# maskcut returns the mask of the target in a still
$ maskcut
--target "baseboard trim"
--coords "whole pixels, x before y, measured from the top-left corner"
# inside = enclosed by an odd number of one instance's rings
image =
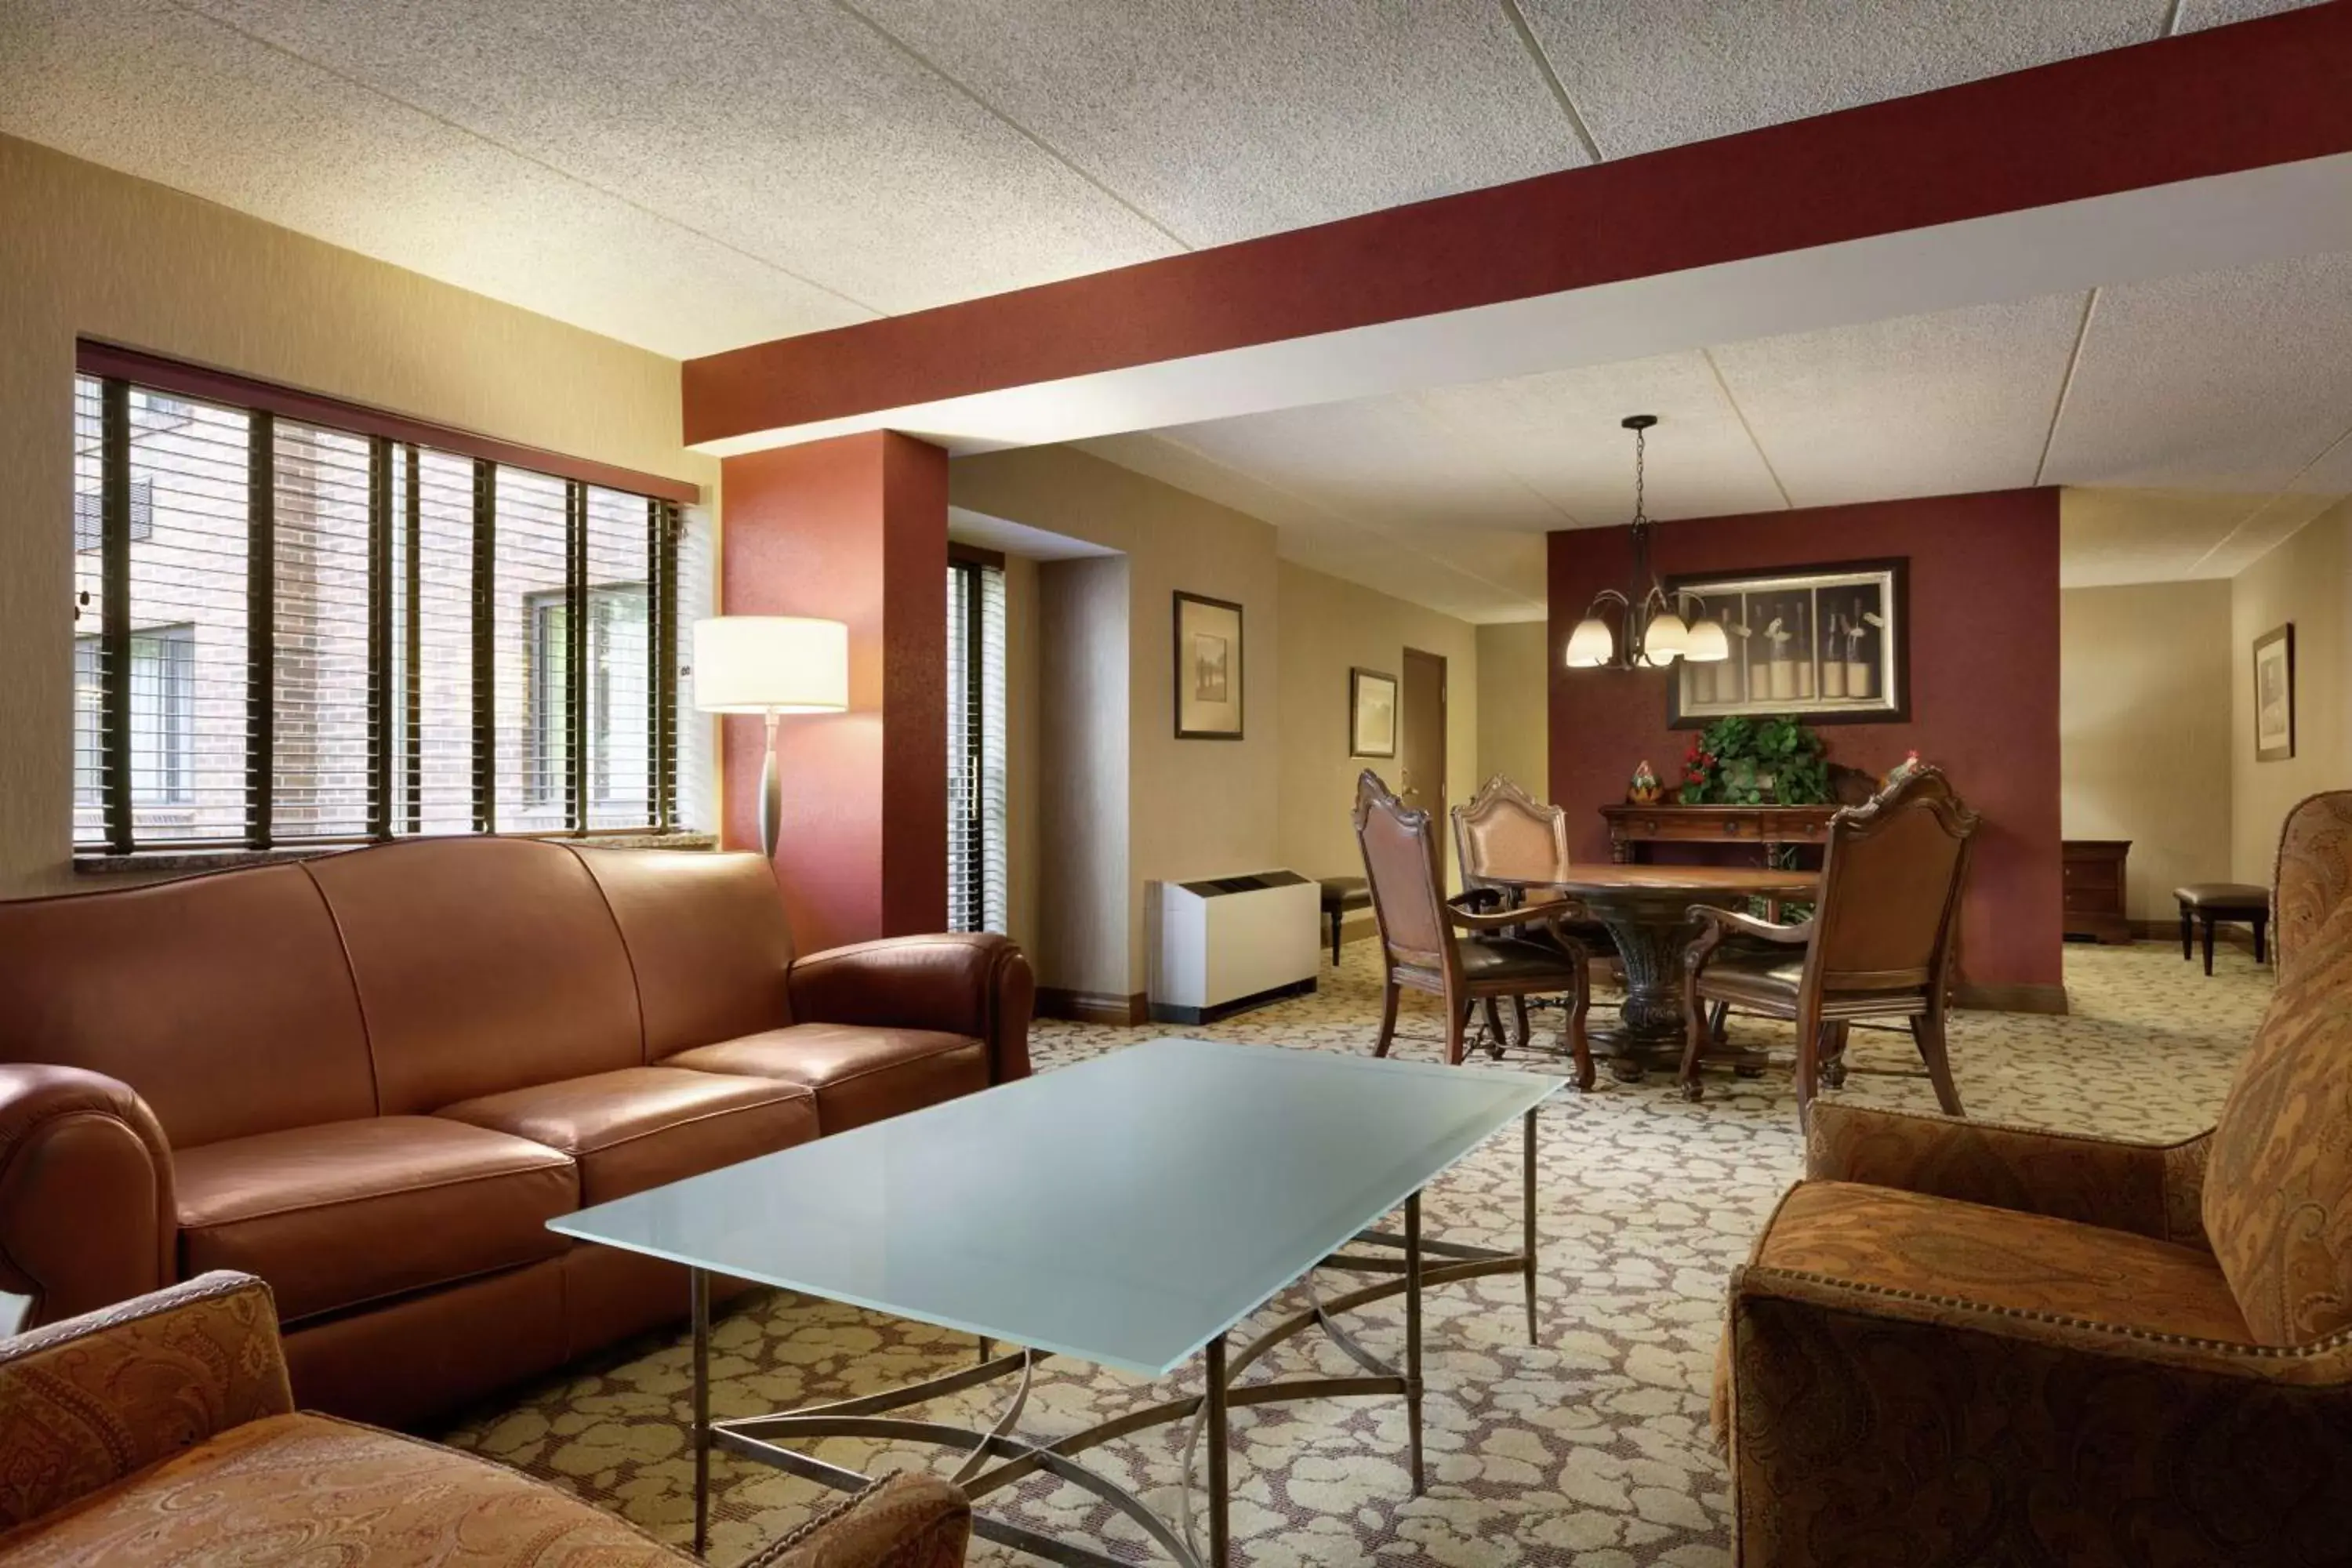
[[[2065,1016],[2071,1008],[2063,985],[1963,983],[1954,987],[1953,1003],[1958,1008]]]
[[[1034,995],[1034,1012],[1036,1016],[1084,1023],[1125,1026],[1138,1026],[1149,1021],[1148,996],[1141,993],[1126,995],[1087,992],[1055,987],[1038,987]]]
[[[1211,1024],[1275,1003],[1316,992],[1318,985],[1317,978],[1309,977],[1203,1008],[1160,1004],[1149,1007],[1150,1022],[1191,1025]]]

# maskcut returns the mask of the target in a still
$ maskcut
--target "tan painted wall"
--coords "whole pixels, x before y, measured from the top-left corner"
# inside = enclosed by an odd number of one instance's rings
[[[2212,580],[2068,590],[2061,597],[2060,729],[2062,831],[2066,838],[2128,839],[2127,910],[2135,920],[2170,921],[2178,910],[2169,890],[2184,882],[2231,879],[2233,649],[2231,583]]]
[[[0,142],[0,664],[10,675],[0,686],[0,898],[70,886],[71,381],[77,336],[85,335],[553,450],[700,482],[715,502],[718,465],[681,447],[677,363],[12,138]]]
[[[1549,627],[1544,621],[1480,626],[1476,630],[1479,671],[1477,774],[1480,782],[1501,773],[1542,799],[1548,790],[1548,675]]]
[[[1034,855],[1037,905],[1033,961],[1041,985],[1104,996],[1124,997],[1141,985],[1130,983],[1131,834],[1129,826],[1133,793],[1129,669],[1131,562],[1124,556],[1045,563],[1038,567],[1038,741],[1034,771],[1009,778],[1009,814],[1052,826]]]
[[[1052,742],[1060,694],[1072,679],[1048,579],[1075,568],[1107,571],[1094,563],[1056,563],[1041,568],[1039,707],[1043,737],[1037,871],[1042,985],[1125,995],[1147,989],[1145,888],[1152,880],[1194,878],[1280,865],[1277,735],[1280,730],[1278,576],[1273,529],[1261,521],[1073,449],[1045,447],[961,458],[950,469],[952,505],[1121,552],[1128,580],[1128,786],[1125,821],[1104,801],[1077,805],[1059,798]],[[1171,712],[1173,592],[1180,588],[1244,605],[1244,741],[1176,741]],[[1113,859],[1110,839],[1122,838],[1128,904],[1125,961],[1073,948],[1056,938],[1057,903],[1087,888]]]
[[[1282,693],[1280,863],[1312,877],[1362,874],[1350,817],[1357,777],[1368,766],[1398,788],[1397,760],[1352,756],[1349,732],[1349,670],[1360,667],[1398,676],[1407,646],[1447,659],[1448,704],[1446,785],[1452,805],[1466,801],[1478,784],[1481,688],[1478,627],[1286,561],[1280,566]]]
[[[2352,787],[2352,682],[2346,679],[2345,661],[2352,653],[2352,501],[2332,509],[2239,574],[2231,584],[2231,880],[2267,885],[2271,879],[2278,830],[2286,812],[2303,796],[2319,791]],[[2263,763],[2253,758],[2252,639],[2288,621],[2295,627],[2296,755],[2291,760]]]

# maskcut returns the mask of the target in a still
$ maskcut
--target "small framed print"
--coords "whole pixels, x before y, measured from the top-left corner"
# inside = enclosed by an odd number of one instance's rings
[[[1393,675],[1352,667],[1349,672],[1349,755],[1356,757],[1393,758],[1396,754],[1398,680]]]
[[[2252,646],[2255,698],[2254,719],[2256,759],[2263,762],[2288,760],[2295,756],[2294,623],[2287,623],[2258,637]]]
[[[1243,606],[1177,590],[1173,596],[1173,704],[1175,738],[1239,740],[1244,736],[1244,682]]]

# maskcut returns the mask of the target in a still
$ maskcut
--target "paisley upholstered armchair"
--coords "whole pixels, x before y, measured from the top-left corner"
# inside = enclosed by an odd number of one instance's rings
[[[2284,942],[2277,992],[2212,1131],[2165,1147],[1817,1102],[1807,1133],[1808,1178],[1788,1193],[1732,1285],[1717,1416],[1732,1461],[1737,1561],[1742,1568],[1838,1563],[2287,1564],[2340,1561],[2352,1533],[2352,900],[2339,896],[2331,912]],[[2313,893],[2282,855],[2281,907],[2303,910]]]

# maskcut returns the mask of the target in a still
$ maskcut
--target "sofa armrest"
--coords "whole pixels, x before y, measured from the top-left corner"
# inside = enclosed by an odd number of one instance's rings
[[[174,1453],[237,1426],[293,1409],[273,1301],[266,1285],[253,1277],[221,1271],[0,1342],[0,1412],[5,1412],[9,1463],[0,1466],[0,1531],[38,1519]]]
[[[2206,1134],[2171,1145],[2138,1144],[2093,1136],[1817,1100],[1806,1133],[1807,1177],[1887,1187],[2090,1225],[2208,1249],[2199,1211]]]
[[[79,1068],[31,1063],[0,1063],[0,1291],[31,1298],[25,1327],[42,1324],[131,1299],[171,1282],[175,1274],[176,1234],[170,1149],[153,1113],[132,1089],[116,1079]]]
[[[747,1562],[743,1568],[958,1568],[964,1561],[971,1531],[971,1504],[955,1486],[933,1476],[918,1472],[894,1475],[820,1513]]]
[[[939,1030],[981,1038],[987,1044],[992,1083],[1025,1077],[1029,1071],[1027,1042],[1035,984],[1029,963],[1015,943],[995,933],[946,933],[878,940],[820,952],[794,961],[787,974],[793,1015],[797,1020],[856,1026]]]
[[[2138,1562],[2285,1563],[2311,1558],[2310,1542],[2341,1542],[2352,1530],[2352,1334],[2291,1350],[2165,1334],[1751,1265],[1735,1272],[1731,1289],[1731,1405],[1735,1561],[1742,1568],[1796,1563],[1959,1562],[1963,1541],[2003,1560],[2115,1565]]]

